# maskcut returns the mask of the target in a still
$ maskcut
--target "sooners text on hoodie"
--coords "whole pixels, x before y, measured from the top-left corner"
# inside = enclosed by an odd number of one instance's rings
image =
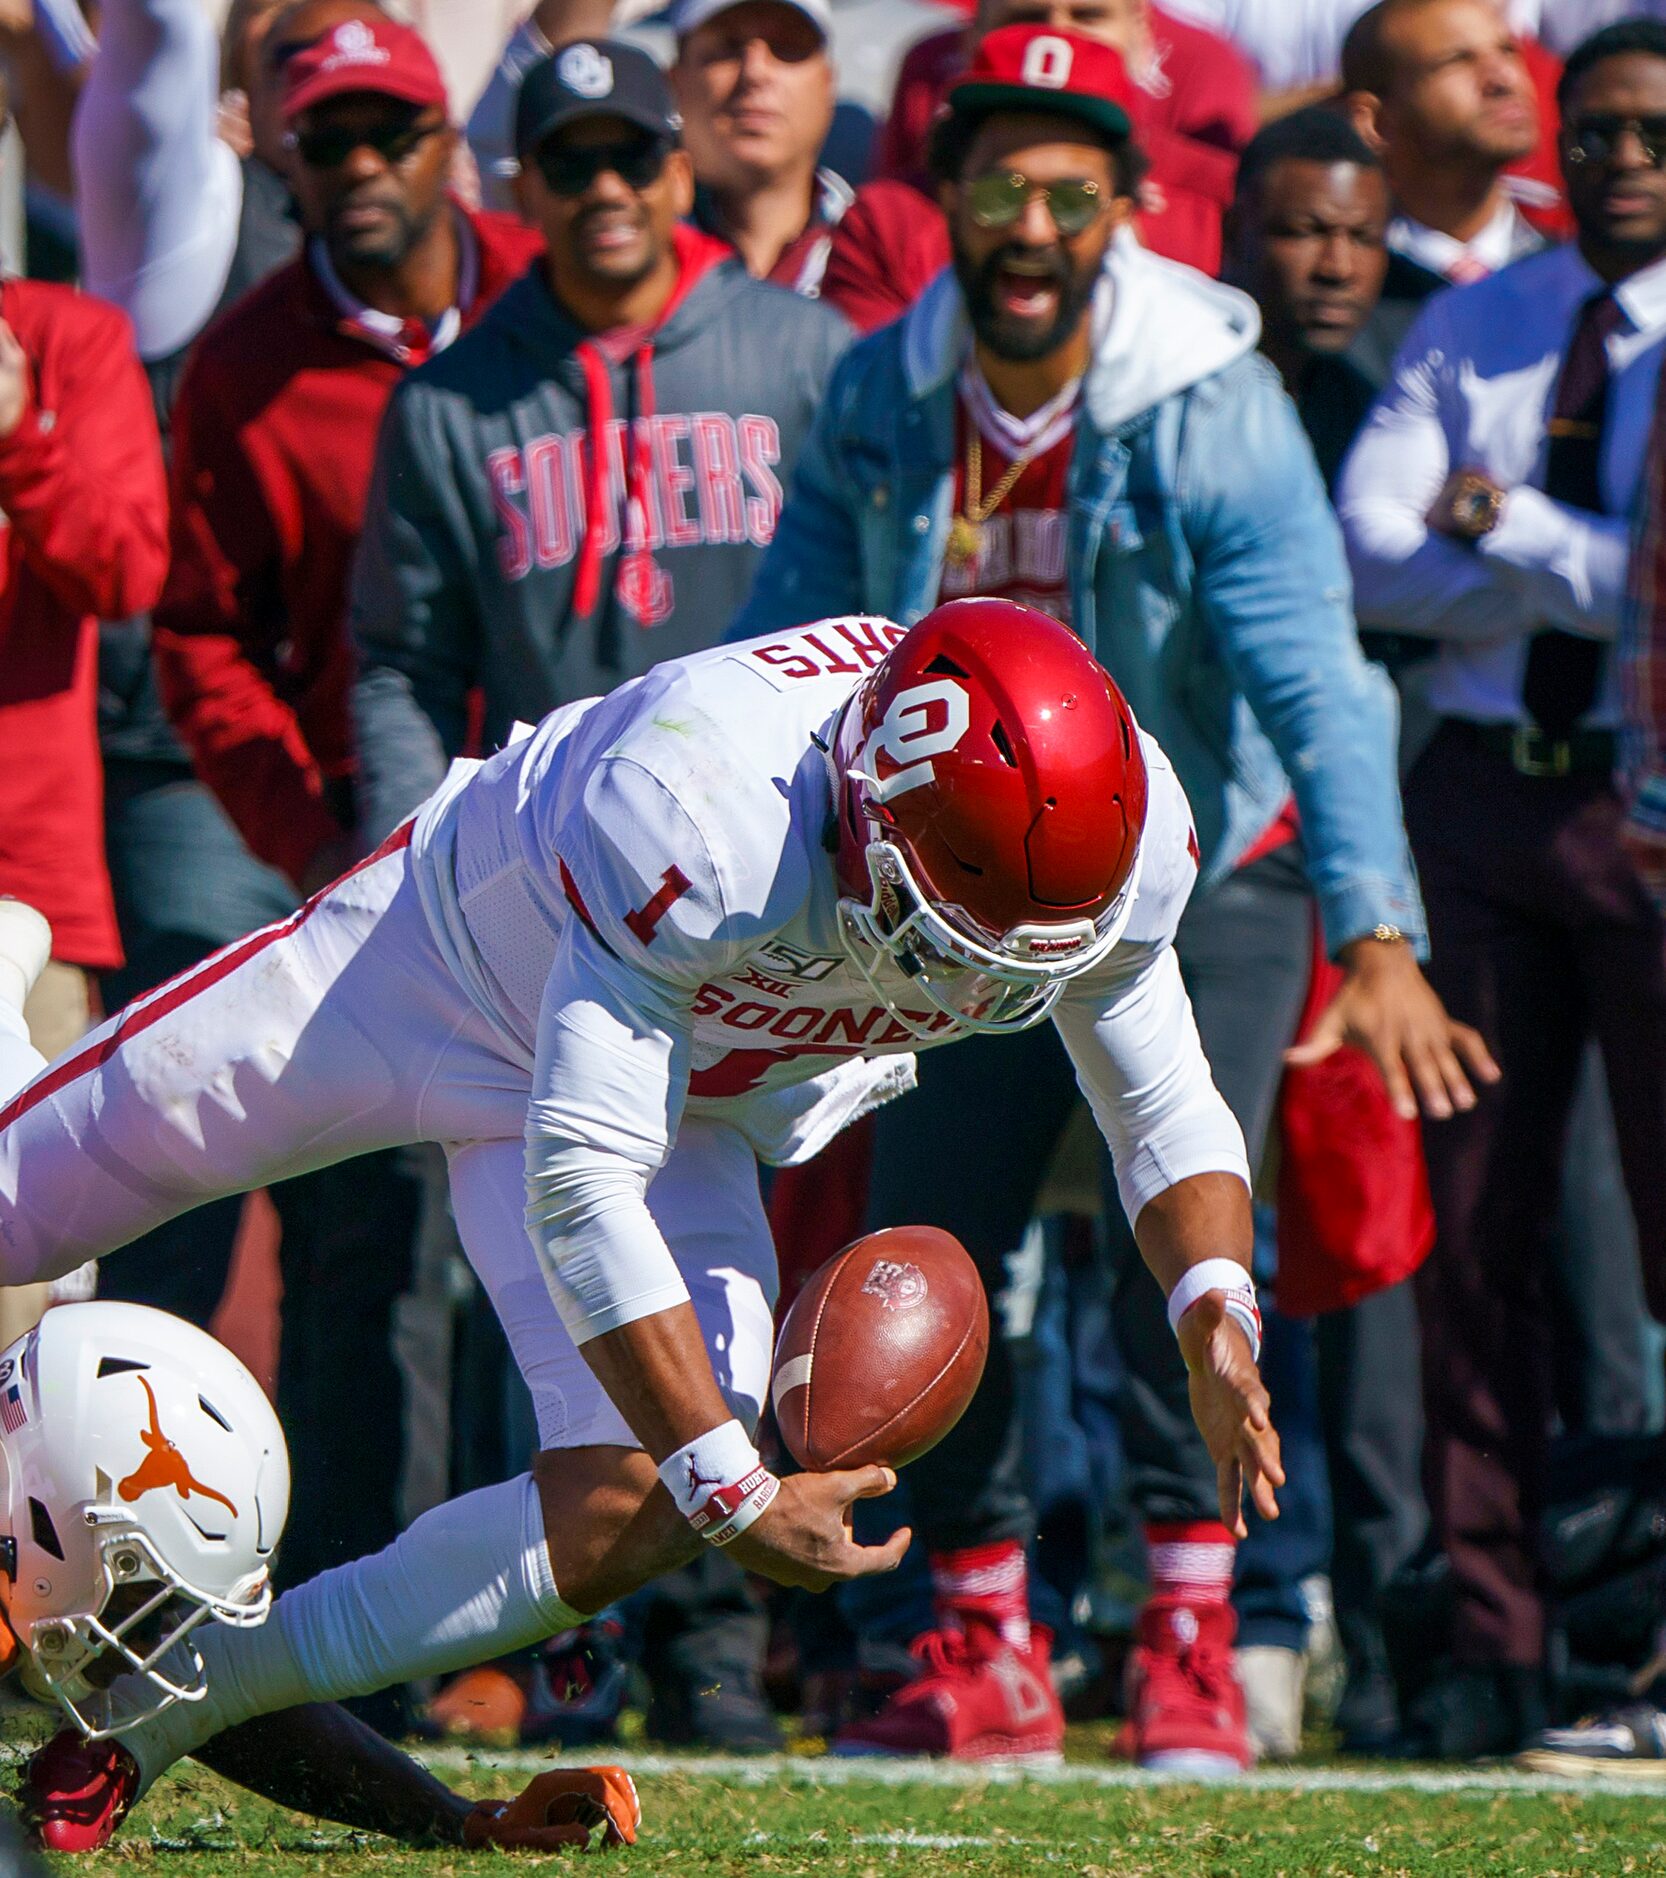
[[[537,267],[516,284],[474,331],[405,381],[393,398],[378,450],[377,483],[354,580],[352,618],[362,660],[356,699],[364,821],[379,836],[420,800],[466,743],[471,692],[483,694],[485,746],[502,745],[513,725],[720,640],[746,596],[762,549],[772,540],[793,464],[849,327],[830,309],[748,276],[727,246],[687,226],[675,232],[680,279],[668,305],[652,325],[593,333],[576,326]]]

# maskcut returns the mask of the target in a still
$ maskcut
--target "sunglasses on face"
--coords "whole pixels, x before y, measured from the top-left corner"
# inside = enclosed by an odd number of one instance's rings
[[[1016,224],[1033,198],[1045,204],[1059,234],[1068,238],[1083,232],[1104,213],[1107,203],[1098,182],[1086,179],[1065,179],[1049,185],[1038,184],[1019,173],[997,172],[979,177],[965,188],[965,198],[971,218],[979,227],[1002,230]]]
[[[569,146],[546,142],[536,152],[536,164],[550,190],[561,197],[576,197],[584,194],[601,174],[611,172],[631,191],[640,191],[652,185],[662,173],[671,147],[664,139],[646,136],[622,142],[587,146]]]
[[[1576,164],[1601,164],[1612,161],[1628,129],[1635,134],[1645,161],[1657,169],[1666,163],[1666,116],[1624,117],[1614,114],[1593,114],[1570,121],[1566,128],[1569,160]]]
[[[392,168],[409,158],[424,142],[443,128],[442,123],[401,120],[361,127],[324,125],[290,131],[288,142],[310,169],[332,169],[341,166],[358,148],[369,147]]]

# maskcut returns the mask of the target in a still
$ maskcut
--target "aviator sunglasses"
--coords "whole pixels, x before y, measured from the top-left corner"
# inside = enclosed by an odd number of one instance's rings
[[[993,172],[978,178],[965,187],[964,195],[972,220],[980,227],[997,230],[1011,227],[1020,219],[1029,200],[1039,198],[1046,206],[1059,234],[1067,238],[1081,233],[1102,215],[1108,204],[1098,183],[1088,179],[1066,179],[1047,185],[1036,183],[1016,172]]]

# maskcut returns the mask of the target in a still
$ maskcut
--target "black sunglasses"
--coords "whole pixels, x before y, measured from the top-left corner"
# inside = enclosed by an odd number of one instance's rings
[[[358,148],[369,147],[391,167],[404,162],[425,142],[444,128],[443,121],[393,121],[362,127],[327,125],[290,131],[287,141],[309,168],[324,170],[340,167]]]
[[[1624,117],[1617,114],[1597,113],[1570,120],[1565,130],[1568,147],[1568,160],[1575,164],[1602,164],[1612,160],[1626,132],[1634,132],[1645,160],[1656,169],[1666,163],[1666,115]]]
[[[593,146],[566,146],[547,141],[537,149],[535,159],[542,177],[553,193],[567,198],[585,194],[599,175],[611,171],[632,191],[641,191],[654,183],[662,172],[673,145],[663,138],[646,135],[626,141]]]

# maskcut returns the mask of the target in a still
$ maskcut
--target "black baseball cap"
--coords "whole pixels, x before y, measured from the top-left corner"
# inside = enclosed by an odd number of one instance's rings
[[[657,136],[676,141],[683,127],[665,76],[653,58],[639,48],[614,39],[574,40],[525,72],[516,100],[515,141],[517,155],[525,160],[554,132],[573,122],[596,116],[618,116]]]

